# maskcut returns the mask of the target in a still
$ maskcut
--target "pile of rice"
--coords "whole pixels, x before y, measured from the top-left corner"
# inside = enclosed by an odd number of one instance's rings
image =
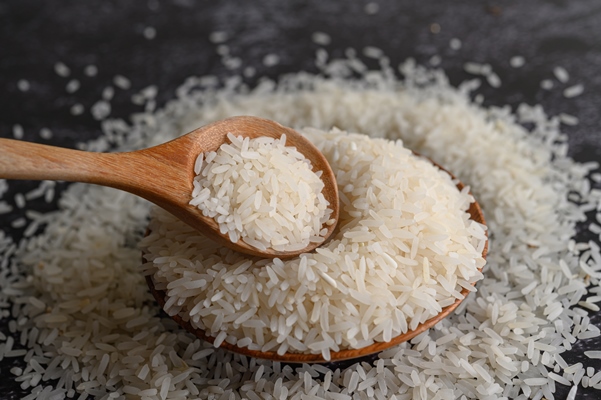
[[[227,234],[232,242],[243,241],[260,250],[270,248],[279,251],[295,251],[304,249],[311,243],[322,243],[328,230],[322,226],[334,223],[330,218],[332,211],[322,192],[324,185],[320,178],[322,171],[314,172],[310,161],[294,147],[286,145],[286,134],[277,139],[269,137],[245,138],[228,133],[229,143],[222,144],[218,150],[200,154],[196,160],[191,205],[198,207],[204,215],[215,219],[222,234]]]
[[[482,278],[480,271],[485,262],[482,255],[487,239],[484,226],[470,219],[467,211],[473,199],[466,187],[460,192],[449,175],[427,160],[417,157],[398,140],[372,139],[364,135],[306,129],[301,131],[326,157],[336,176],[341,204],[338,230],[329,242],[316,250],[285,261],[252,258],[223,248],[165,211],[155,210],[149,226],[150,234],[140,243],[146,257],[145,274],[151,275],[156,289],[166,291],[167,299],[164,309],[169,315],[176,315],[215,338],[214,346],[218,347],[223,341],[253,350],[285,352],[321,353],[326,360],[330,360],[330,351],[368,346],[376,341],[386,342],[437,315],[447,306],[464,297],[460,292],[465,288],[473,292],[473,284]]]
[[[292,127],[313,126],[327,131],[335,126],[352,132],[369,132],[372,137],[401,138],[406,146],[442,164],[470,187],[485,211],[492,242],[483,279],[458,309],[457,313],[406,343],[382,352],[374,363],[358,363],[347,367],[293,366],[235,355],[215,348],[182,331],[167,317],[160,317],[140,272],[138,243],[145,228],[148,205],[140,199],[106,188],[75,184],[60,194],[59,210],[52,213],[36,212],[34,199],[39,192],[18,194],[15,204],[27,209],[23,240],[18,243],[0,232],[0,310],[11,331],[0,336],[0,357],[17,357],[19,365],[3,373],[33,392],[29,398],[98,397],[136,396],[145,399],[206,398],[217,399],[384,399],[552,399],[557,384],[572,385],[570,396],[585,388],[601,389],[601,372],[581,362],[570,365],[561,354],[577,344],[586,346],[585,340],[599,336],[599,329],[590,322],[588,310],[599,310],[601,255],[596,241],[575,242],[576,226],[591,212],[601,223],[601,190],[592,187],[587,175],[599,165],[576,163],[567,156],[566,136],[561,133],[559,118],[546,116],[540,107],[521,106],[514,114],[507,108],[482,108],[470,100],[468,93],[474,83],[451,87],[442,73],[424,70],[409,62],[400,67],[406,79],[399,81],[390,70],[365,72],[364,79],[350,81],[342,78],[367,69],[358,59],[336,61],[325,68],[339,78],[327,78],[300,73],[247,90],[230,80],[223,90],[215,91],[210,80],[192,78],[178,92],[178,98],[161,111],[136,116],[131,126],[122,121],[104,121],[105,137],[81,147],[103,151],[114,145],[123,152],[159,143],[211,121],[242,113],[270,118]],[[596,238],[600,232],[598,223],[590,223],[590,233]],[[47,184],[41,191],[43,197],[55,188]],[[11,204],[4,203],[3,212],[10,212]]]

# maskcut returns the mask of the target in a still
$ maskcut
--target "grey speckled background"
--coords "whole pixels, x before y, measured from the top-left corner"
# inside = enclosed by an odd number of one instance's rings
[[[4,0],[0,5],[0,137],[10,137],[13,124],[20,123],[25,129],[25,139],[71,147],[77,142],[92,139],[100,133],[100,125],[87,113],[77,117],[70,115],[69,107],[79,101],[88,108],[98,99],[103,88],[111,84],[114,75],[121,74],[131,79],[133,85],[129,91],[118,91],[113,103],[112,117],[125,117],[137,109],[129,101],[131,94],[150,84],[157,84],[161,104],[174,96],[174,91],[189,75],[228,75],[208,37],[213,30],[224,30],[230,33],[228,44],[233,55],[256,67],[258,76],[276,77],[281,74],[301,70],[315,71],[313,57],[317,47],[311,40],[311,33],[317,30],[329,33],[333,42],[326,47],[332,56],[340,56],[347,47],[377,46],[383,49],[394,66],[410,56],[424,63],[434,54],[442,55],[442,66],[455,84],[469,77],[462,68],[466,61],[489,62],[504,82],[501,89],[493,89],[486,85],[479,91],[486,96],[485,104],[517,106],[520,102],[541,103],[551,115],[562,112],[578,116],[581,122],[578,126],[564,129],[569,136],[571,155],[579,161],[601,160],[601,135],[598,115],[601,103],[601,2],[594,0],[533,0],[526,2],[462,0],[412,0],[408,1],[378,0],[379,13],[367,16],[364,11],[365,1],[226,1],[158,0],[142,1],[120,0],[98,0],[49,2],[28,0]],[[570,84],[585,83],[585,94],[573,99],[563,99],[561,90],[545,91],[539,88],[540,80],[552,77],[552,67],[564,66],[571,74]],[[0,398],[16,399],[26,395],[7,371],[15,360],[2,360],[0,364]],[[52,66],[58,61],[66,62],[83,85],[76,94],[67,94],[64,89],[67,79],[56,76]],[[566,359],[594,365],[580,353],[586,349],[600,349],[601,341],[580,342]],[[0,216],[0,228],[17,237],[21,232],[8,228],[10,222],[21,215],[16,213]],[[278,54],[282,61],[275,67],[265,67],[261,61],[268,52]],[[508,61],[512,55],[523,55],[528,63],[520,69],[511,68]],[[94,78],[85,77],[81,71],[86,64],[97,64],[100,73]],[[19,79],[28,79],[32,88],[26,93],[18,91],[16,84]],[[148,41],[141,33],[149,25],[157,30],[156,39]],[[51,141],[38,137],[41,127],[49,127],[55,135]],[[601,399],[597,392],[579,391],[579,399]],[[459,50],[450,50],[449,39],[458,37],[464,46]],[[16,189],[25,190],[37,184],[19,181]],[[556,398],[565,399],[568,391],[560,386]],[[440,24],[440,32],[434,35],[430,30],[431,23]],[[601,324],[601,315],[592,316],[596,324]],[[0,321],[0,330],[7,331],[6,325]]]

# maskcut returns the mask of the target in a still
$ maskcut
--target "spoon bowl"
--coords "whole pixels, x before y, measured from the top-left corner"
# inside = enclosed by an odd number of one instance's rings
[[[331,360],[325,360],[321,354],[294,353],[290,352],[281,355],[274,351],[265,351],[253,350],[228,343],[224,340],[219,347],[246,356],[290,363],[318,363],[348,360],[362,357],[377,353],[409,340],[432,327],[453,312],[470,293],[469,289],[463,288],[460,292],[464,299],[456,299],[455,302],[443,308],[440,313],[420,324],[414,329],[392,338],[389,342],[377,342],[365,347],[357,349],[347,349],[335,352],[330,352]],[[213,344],[215,338],[207,334],[204,330],[194,327],[180,316],[176,314],[170,318],[186,330],[198,337]],[[147,275],[146,281],[152,294],[162,310],[167,300],[166,292],[156,288],[151,276]],[[481,208],[476,200],[470,206],[468,210],[471,220],[485,225],[485,219]],[[488,247],[488,239],[482,252],[482,257],[486,258]],[[457,180],[456,186],[460,191],[464,188],[464,184]],[[434,165],[443,170],[456,179],[450,172],[430,160]],[[144,256],[141,261],[145,261]],[[476,285],[475,281],[472,286]]]
[[[323,194],[332,209],[331,218],[337,221],[339,209],[338,190],[334,174],[322,153],[308,140],[294,130],[270,120],[247,116],[240,116],[219,121],[199,128],[174,140],[151,148],[125,153],[94,153],[37,144],[8,139],[0,139],[0,179],[59,180],[89,183],[112,187],[132,193],[153,202],[220,244],[242,253],[265,258],[290,258],[318,247],[322,243],[309,243],[305,248],[293,251],[260,250],[240,240],[233,244],[227,235],[220,232],[217,222],[212,218],[204,216],[201,211],[189,203],[192,197],[195,161],[200,153],[215,151],[226,141],[228,133],[253,139],[262,136],[278,138],[285,133],[287,146],[293,146],[311,162],[314,171],[322,171],[321,179],[324,183]],[[326,241],[336,227],[335,223],[323,226],[327,231],[324,237]]]

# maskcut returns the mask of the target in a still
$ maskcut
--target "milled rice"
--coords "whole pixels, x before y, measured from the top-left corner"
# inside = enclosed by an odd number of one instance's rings
[[[305,249],[310,243],[322,243],[328,230],[324,225],[335,223],[331,219],[332,209],[322,193],[324,184],[320,177],[323,171],[314,172],[310,161],[293,146],[286,146],[286,134],[276,139],[269,137],[246,138],[228,133],[228,143],[222,144],[218,150],[199,154],[196,160],[194,169],[195,175],[190,204],[197,207],[204,216],[212,218],[217,222],[221,233],[227,235],[233,244],[240,240],[260,250],[292,251]]]
[[[20,91],[25,92],[29,91],[29,90],[31,86],[29,81],[25,79],[21,79],[17,81],[17,87]]]
[[[242,95],[232,81],[216,94],[208,80],[190,79],[178,92],[178,98],[163,110],[135,116],[132,127],[121,121],[105,121],[107,136],[79,147],[103,152],[113,145],[124,151],[160,143],[205,123],[239,113],[259,115],[293,127],[339,128],[391,139],[402,138],[406,146],[441,163],[469,185],[485,211],[491,235],[491,247],[483,280],[455,314],[410,341],[379,354],[377,362],[356,364],[324,373],[324,367],[303,365],[297,367],[243,357],[211,347],[183,332],[168,318],[157,317],[157,309],[136,266],[140,255],[136,245],[144,228],[148,205],[135,197],[106,188],[75,184],[60,194],[59,211],[51,213],[43,233],[17,243],[0,231],[0,313],[9,320],[9,331],[21,336],[16,344],[10,335],[0,335],[0,357],[16,356],[26,350],[24,366],[13,370],[15,380],[36,397],[90,396],[103,398],[141,394],[151,399],[180,398],[317,398],[346,399],[382,398],[413,399],[552,398],[556,380],[574,384],[568,396],[573,397],[585,383],[589,390],[601,389],[601,371],[585,377],[582,363],[570,366],[560,354],[572,348],[580,336],[597,337],[600,330],[588,320],[588,312],[575,305],[589,292],[599,294],[600,254],[594,242],[574,242],[576,223],[586,220],[585,212],[599,213],[601,191],[585,178],[599,165],[576,163],[567,156],[567,145],[556,118],[547,116],[540,107],[522,106],[515,114],[506,108],[482,108],[468,100],[469,83],[452,89],[442,73],[426,71],[407,61],[400,69],[407,79],[399,83],[390,71],[375,73],[358,82],[296,74],[282,79],[279,93],[270,82]],[[334,61],[323,68],[341,77],[349,70],[362,73],[367,70],[356,57]],[[525,382],[542,383],[544,377],[547,383],[530,387]],[[521,291],[535,280],[537,286]],[[47,306],[30,301],[32,296]],[[518,124],[529,123],[529,131]],[[107,353],[111,361],[104,367]]]
[[[339,188],[341,211],[337,233],[329,242],[312,253],[288,260],[256,260],[222,248],[164,211],[155,211],[149,226],[151,233],[141,245],[149,262],[145,267],[145,274],[151,274],[156,288],[168,292],[164,310],[170,315],[177,315],[212,336],[228,340],[232,344],[243,340],[251,350],[317,353],[330,360],[329,351],[367,346],[377,341],[388,341],[437,315],[445,307],[464,297],[460,292],[480,279],[484,260],[482,255],[487,237],[483,226],[469,218],[467,211],[473,199],[465,187],[460,193],[449,175],[396,142],[333,130],[329,132],[307,129],[300,131],[322,151],[334,171]],[[255,151],[241,143],[231,146]],[[222,168],[209,163],[203,170]],[[227,162],[228,173],[237,170]],[[208,183],[217,178],[209,176]]]

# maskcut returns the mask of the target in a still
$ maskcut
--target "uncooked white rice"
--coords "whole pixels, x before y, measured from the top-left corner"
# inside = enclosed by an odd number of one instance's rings
[[[19,139],[23,139],[24,135],[24,131],[23,127],[19,124],[15,124],[14,126],[13,124],[12,132],[14,139],[21,140]]]
[[[434,67],[435,67],[439,66],[442,60],[440,56],[438,55],[433,55],[429,60],[429,64]]]
[[[402,138],[407,146],[443,164],[469,185],[486,212],[492,244],[484,279],[456,313],[410,341],[379,354],[377,363],[356,364],[324,374],[318,366],[292,366],[248,358],[212,348],[177,328],[169,318],[160,318],[136,266],[140,255],[136,247],[148,208],[146,203],[129,195],[101,187],[74,184],[61,193],[58,211],[49,215],[45,231],[18,244],[0,232],[0,311],[8,320],[9,332],[25,332],[25,367],[12,370],[21,387],[32,391],[31,398],[73,396],[106,398],[141,394],[150,398],[246,398],[257,400],[268,397],[352,399],[379,398],[413,399],[551,398],[556,383],[548,371],[594,391],[601,389],[601,372],[597,371],[586,383],[583,364],[570,365],[560,356],[584,334],[598,337],[600,329],[587,321],[587,312],[573,306],[583,300],[589,283],[591,293],[599,295],[599,249],[591,243],[572,240],[577,222],[585,219],[585,211],[600,213],[601,191],[588,182],[586,175],[599,166],[573,162],[567,155],[566,137],[540,107],[523,106],[515,115],[505,108],[482,108],[468,100],[469,83],[452,89],[441,72],[427,72],[409,61],[399,68],[407,80],[399,83],[388,70],[358,83],[296,74],[282,79],[287,91],[275,92],[270,82],[242,95],[232,83],[217,94],[209,79],[190,79],[178,91],[178,99],[162,110],[135,117],[131,127],[122,121],[105,121],[104,129],[111,135],[78,147],[103,152],[116,143],[122,152],[170,140],[177,129],[182,133],[202,124],[237,113],[260,115],[294,127],[311,126],[369,132],[375,137]],[[328,71],[366,71],[358,59],[331,61]],[[0,335],[0,351],[6,356],[20,354],[11,336]],[[522,383],[527,379],[547,378],[547,384],[532,387]],[[46,305],[46,310],[27,300],[33,296]],[[535,280],[538,285],[524,295],[522,289]],[[123,321],[116,317],[129,313],[133,309],[133,316]],[[568,395],[573,398],[579,389],[575,384]],[[462,360],[470,360],[475,376]],[[106,353],[111,360],[101,371]],[[516,121],[533,125],[528,131]],[[567,199],[577,195],[577,204]],[[140,325],[127,324],[135,319]]]
[[[68,77],[70,74],[70,68],[62,62],[56,62],[54,66],[54,70],[56,74],[62,77]]]
[[[378,59],[380,59],[384,54],[383,50],[377,47],[373,46],[368,46],[362,49],[364,50],[362,51],[363,55],[369,58]]]
[[[101,95],[102,99],[108,101],[112,100],[114,96],[115,90],[112,86],[108,86],[104,88]]]
[[[247,78],[250,78],[256,75],[256,70],[254,67],[250,66],[246,67],[245,67],[243,71],[243,76]]]
[[[66,84],[65,89],[67,93],[74,93],[80,88],[80,84],[79,80],[75,79],[72,79]]]
[[[570,77],[568,72],[564,67],[558,66],[553,69],[553,72],[558,81],[562,83],[566,83],[569,81]]]
[[[216,47],[216,51],[218,55],[224,56],[229,55],[230,51],[230,47],[226,45],[222,44]],[[274,54],[270,54],[271,57]]]
[[[115,86],[123,90],[127,90],[131,87],[131,83],[129,79],[121,75],[116,75],[113,79],[113,84],[114,82]]]
[[[152,27],[153,26],[148,26],[143,29],[143,36],[148,40],[153,40],[156,36],[157,33],[156,28]]]
[[[52,138],[53,134],[51,130],[48,128],[42,128],[39,133],[40,137],[47,140]]]
[[[302,133],[322,151],[335,173],[339,189],[341,207],[338,231],[329,242],[312,253],[285,261],[257,260],[231,251],[227,252],[164,211],[155,210],[149,226],[151,232],[141,245],[149,262],[145,267],[145,274],[152,274],[156,289],[168,291],[165,311],[170,315],[177,314],[197,328],[219,338],[229,334],[228,343],[251,340],[248,347],[253,350],[266,350],[276,344],[279,351],[285,346],[291,352],[322,353],[329,359],[329,351],[364,347],[378,341],[388,341],[435,316],[446,306],[463,297],[459,292],[480,279],[486,234],[482,225],[470,219],[466,211],[473,199],[466,189],[460,192],[449,175],[396,142],[333,130],[329,132],[304,128]],[[266,225],[282,211],[270,216],[251,211],[255,190],[243,181],[220,196],[227,199],[232,193],[253,192],[235,201],[248,216],[242,215],[242,220],[256,216]],[[226,149],[231,155],[261,151],[246,138],[244,143],[230,134],[231,143]],[[205,157],[222,158],[223,163],[203,165],[203,172],[225,168],[230,175],[241,168],[219,152]],[[280,192],[285,190],[284,182],[295,182],[280,166]],[[217,174],[201,178],[209,185],[215,180],[228,182]],[[206,201],[221,189],[212,189],[198,195]],[[294,199],[285,201],[302,210],[302,203]],[[325,215],[316,224],[317,230],[329,215]],[[263,154],[270,154],[271,146],[263,146]],[[271,178],[257,176],[257,180],[272,182]],[[282,230],[290,223],[282,219]]]
[[[542,80],[540,84],[541,88],[546,90],[550,90],[552,89],[554,85],[553,81],[549,79],[544,79],[546,80]]]
[[[601,359],[601,351],[585,351],[584,353],[587,357],[592,358],[594,358]]]
[[[227,32],[225,31],[213,31],[209,36],[209,40],[213,43],[218,44],[223,43],[227,41],[229,36]]]
[[[460,39],[456,38],[452,38],[449,43],[449,47],[453,50],[457,50],[461,49],[462,45],[462,43]]]
[[[269,137],[246,138],[227,133],[228,142],[221,145],[217,151],[202,153],[197,157],[194,168],[195,175],[190,204],[201,210],[203,215],[214,219],[218,224],[221,233],[227,235],[234,244],[241,240],[254,247],[263,250],[269,248],[279,251],[293,251],[305,248],[311,243],[322,243],[328,230],[324,225],[335,223],[331,219],[332,209],[322,193],[324,184],[320,177],[323,171],[314,172],[310,161],[293,146],[286,146],[286,134],[276,139]]]
[[[25,79],[21,79],[17,81],[17,87],[20,91],[25,92],[26,92],[30,89],[30,85],[31,86],[29,81]]]
[[[98,68],[94,65],[87,65],[84,69],[84,74],[89,77],[93,77],[97,75],[98,71]]]
[[[331,42],[331,37],[327,34],[323,32],[317,31],[312,34],[312,41],[317,44],[320,45],[325,46],[330,44]]]
[[[77,103],[70,107],[70,113],[75,116],[83,114],[83,113],[85,110],[84,106],[82,104],[78,103]]]
[[[578,85],[574,85],[567,88],[563,91],[563,96],[567,98],[570,98],[575,97],[581,95],[584,91],[584,86],[581,84],[576,84]]]
[[[280,63],[280,58],[277,54],[271,53],[266,55],[265,55],[263,59],[263,64],[268,67],[274,66]]]
[[[510,66],[514,68],[519,68],[525,65],[525,58],[522,56],[514,56],[510,58]]]
[[[501,82],[502,83],[500,78],[496,73],[492,72],[487,75],[486,74],[487,81],[492,87],[497,88],[501,86]]]
[[[572,115],[564,113],[560,113],[558,117],[563,124],[573,126],[578,125],[579,121],[580,120],[576,117]]]
[[[98,101],[92,105],[91,110],[90,110],[93,116],[96,120],[101,120],[107,118],[111,111],[111,107],[109,102],[105,100],[100,100]]]
[[[474,62],[468,62],[464,64],[464,71],[471,74],[478,75],[487,75],[491,70],[491,66],[488,64],[482,64]]]
[[[364,7],[364,12],[368,15],[374,15],[378,13],[379,11],[379,4],[375,2],[368,2]]]

